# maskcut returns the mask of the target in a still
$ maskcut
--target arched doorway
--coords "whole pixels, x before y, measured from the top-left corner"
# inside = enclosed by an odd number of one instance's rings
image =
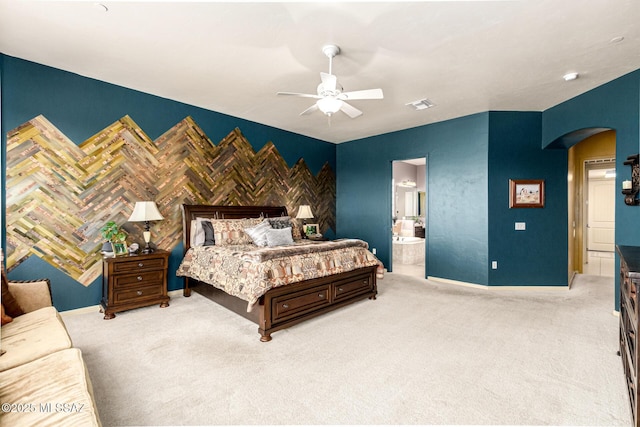
[[[615,231],[615,167],[616,135],[615,130],[596,128],[591,135],[586,135],[586,130],[577,131],[580,137],[568,149],[568,235],[569,284],[575,274],[590,274],[611,277],[615,274]]]

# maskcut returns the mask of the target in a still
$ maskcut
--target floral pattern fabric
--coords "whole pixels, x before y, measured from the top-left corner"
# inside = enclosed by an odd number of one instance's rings
[[[294,245],[275,248],[260,248],[254,245],[198,246],[189,249],[176,273],[179,276],[186,276],[212,285],[231,295],[238,297],[248,302],[248,312],[252,309],[262,295],[272,288],[349,271],[364,267],[381,265],[378,260],[367,248],[367,243],[357,239],[346,239],[337,241],[317,242],[301,240],[295,241]]]

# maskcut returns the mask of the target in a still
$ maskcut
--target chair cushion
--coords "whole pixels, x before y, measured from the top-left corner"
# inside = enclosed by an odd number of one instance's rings
[[[72,341],[60,316],[54,307],[46,307],[14,318],[12,322],[2,326],[1,332],[2,336],[2,350],[7,351],[0,358],[0,372],[19,366],[54,352],[72,347]]]
[[[23,403],[22,411],[3,411],[0,421],[0,426],[59,426],[63,425],[86,426],[100,426],[91,383],[80,350],[73,348],[56,352],[31,362],[0,373],[0,403]]]

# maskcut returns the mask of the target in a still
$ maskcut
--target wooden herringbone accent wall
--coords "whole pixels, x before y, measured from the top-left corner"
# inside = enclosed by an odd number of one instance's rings
[[[102,242],[99,230],[107,221],[114,220],[129,232],[128,243],[143,241],[141,224],[126,222],[136,201],[155,200],[165,220],[153,223],[152,239],[160,248],[171,250],[182,241],[181,204],[262,205],[285,205],[292,216],[296,215],[299,204],[310,204],[322,231],[335,228],[335,174],[327,163],[315,178],[302,158],[291,169],[270,141],[257,154],[238,128],[234,130],[216,146],[190,117],[184,119],[153,142],[128,115],[77,146],[41,115],[7,133],[6,203],[7,209],[7,267],[11,269],[32,255],[37,256],[86,286],[93,282],[101,273],[101,256],[99,252]]]

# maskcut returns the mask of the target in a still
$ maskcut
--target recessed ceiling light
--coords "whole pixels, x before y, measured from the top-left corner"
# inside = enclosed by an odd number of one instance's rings
[[[103,4],[99,3],[94,3],[94,7],[99,11],[101,12],[105,12],[105,14],[109,10],[107,6]]]
[[[434,107],[435,105],[430,100],[425,98],[425,99],[418,100],[410,102],[404,105],[414,108],[416,110],[423,110]]]
[[[624,37],[622,36],[618,36],[613,38],[610,40],[610,43],[616,43],[620,42],[624,40]]]
[[[563,78],[566,81],[571,81],[577,79],[579,76],[580,75],[576,72],[572,72],[564,75]]]

